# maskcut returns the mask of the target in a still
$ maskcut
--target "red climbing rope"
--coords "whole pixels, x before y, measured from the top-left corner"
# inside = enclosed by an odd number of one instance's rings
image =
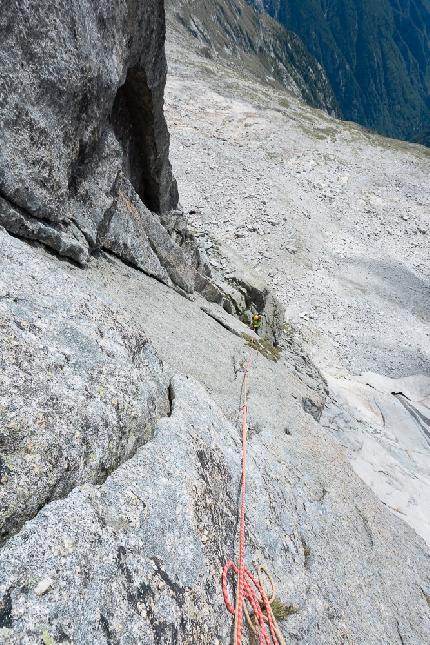
[[[235,616],[234,637],[234,645],[241,645],[243,628],[244,612],[246,613],[245,600],[248,601],[253,611],[253,618],[259,629],[259,645],[280,645],[277,635],[277,631],[268,598],[260,580],[245,567],[245,507],[248,423],[247,422],[248,411],[247,390],[250,359],[244,369],[244,373],[242,391],[243,395],[242,412],[242,465],[241,488],[239,545],[239,566],[230,560],[223,569],[222,580],[222,587],[225,603],[228,611]],[[230,601],[227,585],[228,581],[228,575],[232,570],[238,578],[236,597],[236,606],[234,607]],[[268,623],[269,631],[267,629],[266,623]]]

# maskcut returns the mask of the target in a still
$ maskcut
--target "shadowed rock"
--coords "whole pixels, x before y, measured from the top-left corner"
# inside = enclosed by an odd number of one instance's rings
[[[163,97],[166,73],[164,49],[164,6],[158,0],[142,3],[131,0],[114,4],[92,0],[55,3],[55,11],[47,1],[29,4],[18,2],[4,3],[0,18],[0,63],[2,70],[0,85],[0,206],[0,222],[13,234],[39,241],[82,265],[88,261],[89,253],[105,239],[112,208],[118,197],[118,177],[123,176],[130,181],[140,205],[141,217],[149,219],[148,209],[160,214],[177,206],[178,194],[168,158],[169,137],[163,113]],[[120,254],[133,263],[136,255],[147,254],[148,236],[154,235],[157,239],[163,235],[161,223],[154,218],[151,232],[127,240],[128,223],[123,221]],[[119,237],[117,220],[113,237]],[[188,264],[182,256],[178,261]]]

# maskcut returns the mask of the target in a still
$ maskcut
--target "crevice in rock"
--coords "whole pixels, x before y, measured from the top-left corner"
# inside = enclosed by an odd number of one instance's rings
[[[395,394],[394,395],[399,401],[415,421],[418,426],[422,431],[427,442],[430,444],[430,422],[428,418],[427,418],[415,408],[407,397],[403,393]]]
[[[162,563],[160,559],[156,557],[153,557],[152,560],[156,568],[156,572],[164,583],[170,590],[178,606],[181,607],[185,604],[185,591],[183,587],[179,584],[170,578],[168,574],[164,569]]]
[[[204,306],[201,306],[201,310],[207,315],[210,317],[222,327],[229,332],[241,338],[242,337],[240,333],[230,326],[214,313],[210,311],[210,309]]]
[[[52,485],[33,513],[23,513],[19,520],[13,523],[12,527],[0,532],[0,550],[6,545],[9,540],[19,533],[27,522],[34,520],[43,509],[52,502],[67,498],[75,489],[87,484],[100,487],[117,469],[121,467],[136,455],[138,451],[152,440],[158,423],[164,418],[168,418],[172,415],[174,408],[175,394],[171,381],[164,392],[165,400],[165,414],[157,414],[153,417],[142,427],[141,440],[137,440],[131,451],[119,454],[117,459],[107,466],[100,462],[99,473],[92,477],[87,477],[77,481],[73,476],[73,471],[64,471],[59,474],[57,479]],[[90,455],[80,455],[85,459]],[[66,475],[71,475],[68,483]],[[0,600],[0,620],[2,607]]]
[[[168,392],[169,408],[168,417],[171,417],[174,411],[175,401],[175,393],[174,388],[172,380],[169,384],[168,388]]]
[[[268,294],[254,287],[248,283],[237,278],[230,279],[232,285],[241,290],[241,292],[244,296],[247,308],[254,306],[258,311],[263,312],[266,306],[267,296]]]
[[[164,203],[169,196],[163,194],[165,190],[163,172],[163,167],[166,162],[164,151],[168,149],[169,137],[168,131],[162,119],[162,109],[163,99],[162,88],[150,88],[144,70],[136,66],[129,68],[125,82],[118,90],[112,109],[111,121],[115,135],[122,146],[124,153],[124,160],[126,172],[134,188],[144,203],[151,211],[159,213],[165,210]],[[170,208],[175,206],[177,202],[177,195],[176,184],[174,183],[173,193],[170,197]]]
[[[305,412],[313,417],[315,421],[319,422],[321,418],[324,407],[324,403],[318,403],[311,399],[303,396],[302,401],[302,407]]]
[[[405,641],[402,634],[400,630],[400,624],[398,619],[396,619],[396,623],[398,635],[399,635],[400,643],[403,645],[405,645]]]
[[[34,219],[44,225],[52,228],[61,227],[61,222],[59,223],[54,222],[48,218],[44,217],[40,217],[39,215],[35,215],[27,208],[22,206],[16,202],[7,195],[0,190],[0,199],[4,200],[9,206],[23,216],[29,218]]]
[[[99,249],[95,249],[93,253],[96,257],[98,253],[109,258],[110,256],[118,260],[123,264],[128,267],[132,268],[134,270],[139,272],[156,281],[166,287],[172,288],[172,285],[167,283],[160,279],[157,275],[149,273],[121,256],[110,249],[103,247]]]
[[[360,509],[359,509],[357,505],[355,505],[356,510],[362,522],[369,541],[371,547],[375,546],[374,545],[374,540],[372,532],[367,518]]]
[[[0,225],[4,226],[8,233],[20,239],[31,240],[55,251],[58,256],[69,258],[81,266],[85,265],[88,259],[88,244],[84,235],[78,226],[73,221],[53,222],[46,218],[37,217],[0,194]]]
[[[113,200],[109,208],[104,212],[102,220],[97,230],[96,245],[95,249],[99,249],[103,248],[103,243],[108,233],[111,222],[117,206],[118,197],[113,197]],[[119,172],[111,192],[114,193],[114,188],[117,184]]]
[[[33,248],[39,248],[43,249],[46,253],[60,262],[65,262],[77,268],[82,269],[83,265],[78,261],[71,257],[67,255],[60,255],[58,251],[47,244],[35,238],[26,237],[17,233],[13,232],[9,230],[3,225],[4,230],[13,238],[24,242]],[[0,229],[2,226],[1,221],[0,223]]]
[[[421,587],[421,591],[423,595],[425,600],[430,608],[430,594],[428,593]]]
[[[81,229],[81,228],[78,222],[75,218],[71,217],[69,221],[79,230],[79,232],[83,237],[88,245],[88,249],[90,253],[91,252],[93,245],[93,241],[91,237],[85,230]]]
[[[12,628],[12,602],[10,590],[8,590],[0,601],[0,628]]]
[[[78,194],[81,185],[92,171],[91,162],[102,148],[104,143],[104,138],[100,134],[100,128],[96,126],[91,133],[91,137],[88,141],[84,141],[81,137],[79,140],[77,156],[70,165],[68,181],[68,188],[70,196],[74,196]]]
[[[100,614],[99,623],[102,631],[106,639],[107,645],[111,645],[116,642],[112,639],[114,635],[110,627],[108,619],[102,614]]]
[[[171,281],[173,286],[182,296],[193,292],[194,286],[190,289],[182,278],[181,274],[176,269],[174,263],[171,262],[170,255],[164,256],[160,253],[160,249],[155,245],[150,235],[147,235],[147,241],[152,251],[159,261],[161,266],[165,269]]]
[[[168,262],[166,264],[165,258],[161,257],[159,251],[156,246],[151,239],[150,235],[147,235],[147,241],[152,251],[160,263],[162,267],[166,270],[172,282],[176,286],[178,286],[175,281],[171,274],[172,272],[170,266]]]
[[[311,561],[310,563],[311,557],[311,550],[308,544],[303,536],[300,537],[303,551],[303,558],[305,570],[310,568]]]

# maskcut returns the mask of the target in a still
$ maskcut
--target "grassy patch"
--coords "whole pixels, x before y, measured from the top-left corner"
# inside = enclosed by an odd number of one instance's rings
[[[430,157],[430,148],[420,147],[411,144],[411,142],[385,137],[372,130],[350,121],[343,121],[341,125],[343,132],[347,132],[354,141],[358,141],[364,143],[390,151],[396,152],[407,153],[419,158]]]
[[[276,622],[281,622],[286,620],[290,616],[298,613],[299,609],[292,605],[287,605],[280,600],[279,598],[275,597],[270,604],[273,616]],[[258,645],[259,639],[255,632],[250,632],[250,645]],[[257,622],[255,618],[254,614],[251,615],[251,620],[256,630],[257,626]],[[264,615],[266,615],[265,607],[263,603],[260,603],[260,606],[263,611]]]
[[[301,125],[300,128],[305,134],[311,138],[319,140],[325,140],[329,138],[334,141],[338,132],[336,128],[332,127],[320,128],[314,128],[314,129]]]
[[[55,645],[55,642],[51,635],[49,634],[48,630],[44,630],[44,631],[42,635],[42,641],[44,645]]]
[[[281,348],[273,346],[270,342],[264,339],[256,339],[248,334],[246,333],[242,333],[242,337],[243,337],[247,345],[264,356],[267,359],[273,362],[277,362],[279,360],[281,353]]]
[[[381,135],[374,133],[368,135],[368,140],[375,145],[386,150],[407,153],[419,158],[426,157],[430,157],[430,149],[423,146],[419,147],[408,142],[381,136]]]
[[[205,75],[214,76],[216,76],[216,73],[212,67],[206,64],[202,63],[201,63],[197,66],[200,72],[201,72]]]
[[[280,164],[284,161],[283,155],[276,152],[270,151],[266,151],[266,157],[270,160],[276,164]]]
[[[287,605],[277,598],[275,597],[271,603],[271,607],[272,611],[274,617],[278,622],[286,620],[290,616],[296,614],[300,610],[292,605]]]
[[[291,107],[291,103],[286,98],[282,97],[280,97],[277,101],[278,105],[285,109],[289,109]]]

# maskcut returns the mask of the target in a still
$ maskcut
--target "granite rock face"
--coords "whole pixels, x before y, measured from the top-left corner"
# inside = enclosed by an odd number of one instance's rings
[[[220,571],[225,562],[235,556],[237,498],[240,473],[239,429],[200,384],[185,375],[198,361],[177,357],[185,341],[182,329],[174,323],[176,345],[167,342],[162,320],[174,310],[200,354],[199,337],[203,338],[206,380],[224,388],[216,396],[233,404],[240,392],[240,375],[224,368],[243,341],[204,315],[197,304],[133,269],[122,271],[101,259],[86,273],[0,231],[3,282],[0,289],[2,344],[1,430],[2,452],[0,491],[3,506],[16,518],[0,548],[0,641],[9,645],[43,643],[183,645],[227,643],[232,625],[221,596]],[[423,645],[430,628],[428,555],[424,543],[403,522],[391,515],[353,472],[343,450],[298,404],[294,410],[290,392],[311,396],[319,375],[310,376],[306,360],[297,371],[290,364],[302,357],[295,354],[276,364],[255,355],[256,375],[251,384],[251,417],[263,415],[265,427],[252,423],[249,446],[247,512],[247,561],[264,564],[274,577],[278,597],[292,613],[280,626],[287,642],[335,645],[348,642]],[[142,280],[152,299],[161,301],[150,317],[150,337],[182,364],[183,376],[160,364],[139,328],[137,304],[126,292]],[[213,350],[205,341],[209,335],[218,351],[213,363],[207,359]],[[123,294],[122,314],[111,294]],[[26,491],[31,483],[34,503]],[[288,382],[287,390],[275,385]]]
[[[157,0],[143,3],[127,0],[112,5],[104,0],[91,0],[56,3],[55,12],[49,2],[43,0],[36,3],[6,2],[0,16],[0,65],[2,72],[0,84],[0,222],[11,234],[44,244],[60,255],[85,266],[94,252],[105,249],[160,281],[188,293],[197,290],[222,303],[229,298],[211,279],[209,266],[202,259],[197,245],[178,209],[178,192],[169,161],[169,136],[163,112],[163,99],[166,76],[164,2]]]
[[[82,290],[78,281],[58,270],[46,261],[32,262],[27,249],[3,233],[1,237],[0,306],[0,413],[1,417],[0,454],[0,542],[15,532],[49,500],[62,497],[78,484],[86,481],[100,482],[151,437],[157,419],[169,413],[168,380],[161,364],[151,349],[143,332],[118,312],[97,300],[94,294]],[[22,269],[31,262],[31,275]]]
[[[162,213],[177,206],[178,194],[168,158],[169,136],[163,113],[163,97],[166,73],[164,49],[164,4],[158,0],[143,2],[127,0],[112,4],[103,0],[90,0],[52,3],[42,0],[38,2],[2,2],[0,18],[0,63],[2,71],[0,85],[0,223],[14,234],[39,241],[81,264],[87,263],[90,251],[102,245],[115,210],[121,181],[130,183],[144,217],[149,218],[148,211]],[[122,240],[121,252],[126,259],[134,258],[139,238],[128,244]],[[146,254],[147,240],[143,240],[141,254]],[[130,224],[124,223],[123,238]]]
[[[240,443],[237,425],[242,365],[252,352],[254,368],[251,380],[247,508],[247,564],[264,564],[274,577],[277,595],[290,614],[280,626],[287,642],[332,645],[351,643],[423,645],[430,631],[430,573],[427,547],[412,529],[391,514],[353,471],[344,448],[318,423],[328,392],[320,374],[294,338],[280,338],[278,361],[251,349],[242,336],[249,329],[226,310],[239,314],[243,307],[263,309],[275,331],[282,327],[283,311],[265,285],[232,252],[198,249],[180,210],[174,210],[174,185],[163,147],[134,148],[135,137],[146,131],[134,98],[150,111],[147,94],[141,95],[140,74],[126,65],[121,87],[115,91],[102,134],[86,163],[77,163],[64,197],[41,181],[29,160],[43,148],[43,136],[31,147],[30,128],[15,129],[28,143],[6,144],[1,155],[16,153],[16,165],[1,164],[0,219],[12,234],[0,228],[0,642],[9,645],[68,643],[72,645],[220,645],[229,641],[232,621],[223,604],[219,574],[226,561],[237,558],[237,505],[240,474]],[[96,5],[67,4],[76,22],[71,27],[88,46],[89,57],[101,47],[98,99],[124,51],[129,51],[133,66],[152,59],[165,65],[156,42],[163,25],[162,3]],[[7,7],[0,18],[11,49],[3,52],[6,59],[16,56],[13,38],[25,34],[30,20],[43,36],[43,53],[52,59],[32,81],[43,83],[74,54],[67,44],[67,5],[30,7],[22,2],[13,18]],[[61,136],[65,112],[56,119],[54,82],[51,94],[44,88],[34,105],[43,120],[49,112]],[[110,43],[104,37],[117,19],[125,35],[146,33],[138,47],[133,38]],[[47,160],[56,171],[67,148],[57,139],[62,152],[55,160],[54,135],[47,131]],[[98,248],[85,271],[57,256],[71,257],[81,264]],[[212,305],[198,295],[182,297],[197,285]],[[20,240],[18,236],[43,243],[56,253]],[[104,32],[99,43],[94,30],[84,39],[91,24]],[[16,85],[3,102],[20,95]],[[135,45],[145,53],[135,62]]]
[[[275,296],[267,283],[260,274],[252,270],[249,266],[233,248],[217,243],[209,246],[208,251],[208,258],[212,268],[214,278],[221,287],[223,294],[227,295],[230,308],[224,303],[224,308],[230,313],[234,313],[245,322],[249,322],[253,313],[262,313],[263,317],[259,335],[264,339],[276,346],[279,344],[285,320],[285,308]]]

